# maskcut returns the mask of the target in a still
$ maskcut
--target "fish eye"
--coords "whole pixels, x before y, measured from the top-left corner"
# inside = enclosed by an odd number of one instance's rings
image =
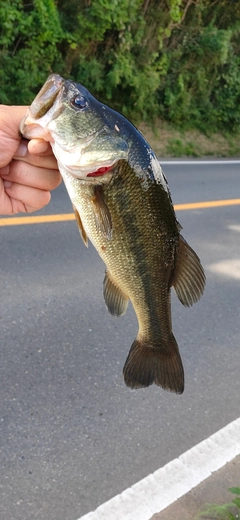
[[[79,95],[76,95],[71,101],[72,106],[79,109],[83,109],[87,106],[87,102],[85,98],[83,96]]]

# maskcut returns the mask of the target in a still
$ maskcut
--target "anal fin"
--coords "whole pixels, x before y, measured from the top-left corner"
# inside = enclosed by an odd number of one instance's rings
[[[104,286],[103,293],[106,305],[110,313],[115,316],[120,316],[126,313],[128,303],[128,298],[114,281],[113,281],[108,272],[106,272],[104,280]]]
[[[178,249],[177,258],[172,284],[181,303],[186,306],[190,306],[199,300],[203,292],[205,285],[205,274],[199,258],[192,248],[188,244],[180,234],[180,240]]]
[[[75,206],[73,204],[73,208],[75,215],[75,216],[77,223],[80,234],[81,237],[86,247],[88,247],[88,238],[86,232],[82,223],[82,221],[79,213]]]

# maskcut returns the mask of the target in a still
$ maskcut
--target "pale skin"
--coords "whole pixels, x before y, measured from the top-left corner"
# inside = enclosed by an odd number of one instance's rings
[[[10,106],[0,105],[0,215],[13,215],[20,212],[27,213],[33,212],[40,209],[49,203],[51,196],[50,191],[57,187],[61,182],[61,177],[50,144],[42,140],[34,139],[27,141],[21,138],[19,134],[19,126],[27,110],[27,106]]]

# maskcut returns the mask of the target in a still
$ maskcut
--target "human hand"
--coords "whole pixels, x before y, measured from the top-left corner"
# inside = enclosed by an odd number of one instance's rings
[[[22,106],[8,106],[0,105],[0,214],[11,215],[21,212],[31,212],[40,209],[49,203],[51,196],[50,191],[58,186],[61,182],[61,178],[55,157],[53,155],[50,144],[44,141],[35,139],[28,141],[21,139],[19,132],[20,123],[26,112],[26,107]]]

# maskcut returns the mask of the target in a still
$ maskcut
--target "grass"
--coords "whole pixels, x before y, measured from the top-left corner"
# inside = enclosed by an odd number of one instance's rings
[[[138,126],[158,157],[202,157],[206,156],[215,157],[240,157],[240,134],[234,135],[218,133],[207,135],[195,129],[186,131],[178,129],[165,122],[158,120],[153,127],[145,123],[142,123]]]
[[[201,511],[195,516],[195,519],[203,518],[219,520],[235,520],[240,518],[240,487],[233,487],[228,490],[235,495],[231,502],[221,505],[211,504],[213,505],[208,505]]]

